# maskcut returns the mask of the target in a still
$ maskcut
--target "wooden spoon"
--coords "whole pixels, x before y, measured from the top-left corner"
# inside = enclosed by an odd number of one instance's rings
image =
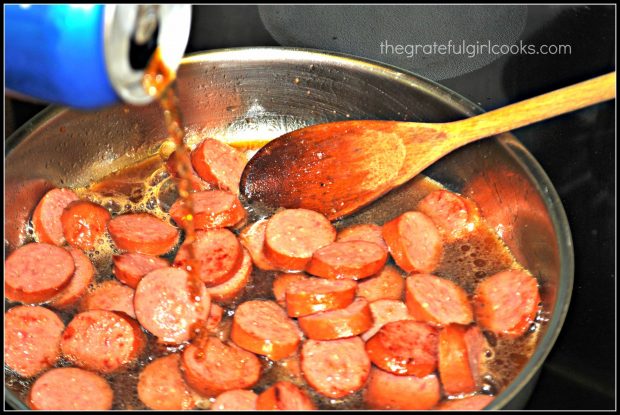
[[[324,213],[331,221],[350,214],[412,178],[443,156],[469,143],[614,98],[616,86],[616,73],[608,74],[463,120],[445,123],[422,123],[368,120],[335,122],[310,126],[286,134],[268,143],[256,153],[246,166],[241,179],[241,191],[251,203],[257,202],[268,207],[305,208]]]

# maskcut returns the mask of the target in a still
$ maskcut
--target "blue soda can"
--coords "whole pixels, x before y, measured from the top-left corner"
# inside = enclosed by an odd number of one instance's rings
[[[5,5],[5,84],[7,92],[44,101],[82,109],[92,109],[110,105],[120,102],[141,105],[151,102],[153,98],[146,93],[142,85],[144,70],[156,48],[160,48],[163,61],[170,69],[177,70],[188,42],[191,19],[191,6],[171,4],[165,5],[97,5],[78,4],[74,5]]]

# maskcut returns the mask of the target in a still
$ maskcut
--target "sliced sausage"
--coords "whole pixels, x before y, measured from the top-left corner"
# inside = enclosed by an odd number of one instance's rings
[[[264,355],[273,360],[279,360],[295,353],[299,344],[301,336],[299,330],[293,321],[287,316],[285,311],[273,301],[253,300],[240,304],[235,311],[231,333],[231,339],[239,346],[254,353]]]
[[[65,309],[70,307],[79,301],[82,296],[86,293],[96,273],[95,269],[89,258],[80,250],[69,246],[68,250],[73,258],[75,266],[75,270],[73,276],[70,280],[69,284],[57,295],[50,300],[50,305],[58,309]]]
[[[354,336],[363,333],[372,327],[373,321],[368,302],[365,298],[358,298],[346,308],[335,310],[322,312],[299,318],[298,321],[300,327],[308,338],[319,340],[330,340]]]
[[[464,337],[467,329],[463,326],[452,324],[442,328],[439,337],[439,376],[445,392],[449,395],[467,394],[476,391],[476,383],[470,366],[466,342]]]
[[[242,253],[243,257],[241,265],[234,275],[227,281],[221,284],[207,288],[207,292],[210,296],[212,300],[222,303],[230,303],[241,295],[251,279],[252,271],[252,258],[244,248]]]
[[[274,270],[277,268],[264,256],[264,249],[265,231],[267,223],[267,219],[262,219],[242,229],[239,235],[240,242],[249,252],[255,265],[260,269],[269,271],[270,270]]]
[[[435,371],[437,365],[438,333],[436,329],[425,323],[409,320],[405,320],[386,323],[366,344],[366,351],[371,361],[381,369],[399,375],[405,375],[423,377]]]
[[[316,410],[315,405],[305,392],[295,385],[287,381],[280,381],[267,389],[258,396],[256,405],[256,409],[261,410]]]
[[[155,360],[148,364],[140,373],[137,387],[138,397],[148,408],[156,410],[188,410],[193,409],[196,405],[194,393],[189,389],[184,380],[180,368],[180,356],[177,354],[172,354]]]
[[[362,240],[363,241],[372,242],[382,247],[387,251],[388,247],[383,238],[381,226],[374,224],[362,224],[356,225],[344,229],[339,232],[336,240],[341,242]]]
[[[118,216],[108,222],[108,230],[116,246],[122,250],[150,255],[162,255],[167,253],[178,243],[179,233],[175,227],[156,217],[150,214],[144,213],[132,213]]]
[[[72,191],[68,189],[55,188],[47,192],[39,202],[33,213],[32,220],[33,228],[38,242],[47,243],[59,246],[63,245],[65,242],[61,220],[61,216],[66,206],[80,198]]]
[[[359,282],[358,285],[357,295],[365,298],[370,302],[376,301],[381,299],[398,300],[402,300],[405,284],[405,279],[397,269],[390,265],[386,265],[375,277],[369,278]]]
[[[197,261],[196,268],[197,274],[204,283],[209,287],[221,284],[229,280],[239,269],[242,263],[243,257],[242,247],[234,234],[229,229],[210,229],[196,232],[196,238],[193,244],[194,255]],[[185,241],[181,246],[174,260],[173,265],[188,270],[191,246],[189,242]]]
[[[208,332],[214,332],[218,329],[219,325],[222,320],[224,312],[224,309],[218,305],[214,303],[212,303],[209,311],[209,315],[205,324],[205,327]]]
[[[207,396],[215,396],[227,390],[250,388],[258,382],[261,370],[261,365],[259,360],[254,354],[244,350],[231,343],[224,343],[217,338],[211,336],[202,338],[185,348],[181,358],[181,365],[185,379],[190,386],[202,395]]]
[[[313,278],[309,278],[290,282],[286,288],[285,297],[286,307],[288,315],[292,317],[298,317],[313,314],[322,311],[326,311],[344,308],[353,302],[356,293],[357,283],[351,280],[328,280]]]
[[[156,269],[164,268],[169,266],[167,261],[159,257],[137,253],[126,253],[113,256],[113,272],[116,278],[126,285],[135,289],[138,283],[143,276]]]
[[[235,194],[239,194],[239,184],[242,173],[246,163],[246,159],[242,153],[228,145],[218,140],[211,138],[205,138],[196,148],[191,155],[192,164],[195,170],[200,177],[207,182],[214,185],[223,190],[231,191]]]
[[[112,389],[106,380],[97,374],[82,369],[69,367],[51,369],[35,381],[28,396],[28,404],[31,409],[38,410],[110,410],[113,404],[114,394]]]
[[[45,243],[30,243],[17,248],[5,261],[5,297],[11,301],[26,303],[40,303],[51,299],[68,285],[75,271],[75,263],[71,254],[65,249]]]
[[[440,401],[440,385],[437,377],[434,373],[423,377],[395,375],[377,368],[373,368],[371,372],[364,398],[367,405],[370,409],[405,410],[427,410],[432,408]]]
[[[373,319],[373,326],[361,335],[361,338],[366,341],[376,334],[383,325],[393,321],[408,320],[415,320],[413,316],[410,315],[404,302],[399,300],[378,300],[369,304],[369,305]]]
[[[454,193],[446,190],[436,190],[421,200],[416,209],[428,216],[434,223],[447,242],[451,242],[465,236],[474,230],[479,222],[480,216],[477,208],[473,202]]]
[[[335,242],[315,251],[306,269],[308,273],[325,278],[337,279],[338,278],[348,278],[356,280],[368,277],[377,273],[382,269],[387,260],[387,252],[377,244],[371,242],[361,241],[348,241],[344,242]]]
[[[215,400],[210,410],[221,411],[252,411],[257,410],[257,403],[258,395],[251,390],[235,389],[221,393]]]
[[[406,212],[383,226],[383,236],[389,248],[391,255],[398,266],[407,272],[430,273],[439,265],[442,254],[442,242],[440,234],[430,218],[419,212]]]
[[[305,269],[315,251],[333,242],[336,237],[336,230],[325,216],[319,213],[305,209],[286,209],[275,214],[268,220],[265,231],[264,253],[268,260],[277,268],[287,271],[300,271]]]
[[[282,307],[286,307],[286,290],[288,287],[288,285],[295,281],[299,281],[304,280],[309,278],[307,274],[301,273],[278,273],[273,280],[273,284],[272,288],[274,296],[276,300]]]
[[[186,271],[169,267],[155,270],[144,276],[137,286],[134,297],[134,305],[136,317],[142,326],[164,343],[177,344],[190,340],[194,335],[194,328],[205,323],[208,317],[211,302],[204,285],[200,284],[198,293],[193,293],[194,289],[191,284],[190,276]]]
[[[229,192],[217,190],[194,192],[189,195],[192,202],[193,214],[192,218],[195,229],[204,229],[224,227],[233,227],[245,218],[246,212],[237,196]],[[191,213],[185,205],[183,199],[179,198],[170,208],[169,213],[174,220],[180,227],[185,228],[188,222],[187,217]]]
[[[473,309],[465,290],[450,280],[427,274],[417,274],[406,278],[406,302],[410,313],[418,320],[425,321],[437,325],[444,325],[452,323],[456,323],[465,325],[473,322]]]
[[[493,275],[480,282],[476,288],[474,299],[474,305],[476,320],[480,326],[494,333],[508,337],[518,337],[524,334],[535,320],[539,308],[540,298],[537,280],[525,272],[517,270],[508,270]]]
[[[494,398],[493,396],[479,394],[467,397],[461,398],[456,399],[446,400],[440,403],[435,409],[440,410],[465,411],[470,411],[481,410],[488,406]]]
[[[363,388],[371,370],[371,363],[364,348],[364,342],[358,337],[326,341],[308,340],[303,345],[301,355],[301,367],[303,375],[309,385],[319,393],[327,397],[335,399],[344,397]]]
[[[109,280],[101,283],[92,288],[83,298],[80,304],[80,311],[95,310],[99,310],[118,311],[123,312],[135,319],[136,317],[134,309],[134,289],[133,289],[114,280]]]
[[[138,323],[123,313],[103,310],[91,310],[77,314],[67,326],[62,336],[61,343],[61,349],[65,358],[75,365],[86,369],[108,373],[113,372],[128,364],[133,362],[138,358],[145,348],[146,338]]]
[[[212,189],[211,185],[200,178],[192,166],[188,176],[189,183],[192,190],[197,192]],[[166,161],[166,171],[171,173],[175,178],[180,178],[179,174],[177,170],[180,167],[185,165],[178,161],[179,157],[178,154],[175,150],[168,158]],[[187,161],[191,164],[191,159],[189,153]]]
[[[487,371],[487,363],[493,352],[486,338],[478,326],[473,325],[467,328],[464,337],[470,367],[477,386],[479,387],[483,384],[482,377]]]
[[[93,202],[79,200],[70,203],[66,206],[61,215],[61,219],[63,234],[68,244],[76,248],[86,251],[93,250],[98,243],[103,240],[106,230],[106,226],[111,219],[111,215],[107,209]]]
[[[43,307],[37,306],[16,306],[7,311],[4,316],[4,333],[5,339],[4,360],[6,365],[22,377],[31,377],[55,365],[60,355],[60,342],[64,326],[60,318],[53,312]]]

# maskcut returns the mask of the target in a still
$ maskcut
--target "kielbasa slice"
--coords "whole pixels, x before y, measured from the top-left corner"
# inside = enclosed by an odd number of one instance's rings
[[[493,275],[480,282],[476,288],[474,298],[474,305],[476,320],[481,327],[499,335],[515,338],[524,334],[535,320],[541,300],[536,279],[523,271],[515,270],[507,270]]]
[[[462,238],[476,229],[480,219],[480,215],[476,206],[473,202],[454,193],[446,190],[436,190],[421,200],[416,209],[428,216],[434,223],[447,242],[451,242],[458,239]]]
[[[446,325],[452,323],[456,323],[466,325],[473,321],[473,309],[465,290],[450,280],[427,274],[418,274],[410,276],[406,280],[406,302],[410,313],[418,320],[437,325]]]
[[[423,377],[435,371],[437,364],[438,334],[437,330],[425,323],[409,320],[388,322],[371,338],[366,342],[366,351],[371,361],[381,369],[399,375],[405,375]]]
[[[169,267],[155,270],[144,276],[138,284],[134,296],[134,307],[136,316],[141,325],[156,337],[161,343],[179,344],[189,340],[194,336],[194,327],[205,322],[208,318],[211,301],[205,287],[201,284],[196,288],[200,291],[195,292],[189,275],[186,271]]]
[[[60,342],[64,326],[60,318],[51,310],[38,306],[17,306],[8,310],[4,316],[4,333],[5,339],[4,360],[6,365],[23,377],[31,377],[55,365],[60,355]]]
[[[89,258],[81,250],[71,247],[67,249],[73,258],[75,265],[75,270],[73,276],[70,280],[68,285],[57,295],[50,300],[50,305],[58,309],[66,309],[78,302],[87,291],[96,273],[95,269]]]
[[[146,338],[138,323],[123,313],[104,310],[91,310],[77,314],[67,326],[62,336],[61,343],[61,349],[65,358],[77,366],[87,369],[107,373],[111,373],[136,360],[145,348]]]
[[[243,257],[243,251],[241,246],[234,233],[227,229],[211,229],[196,232],[196,238],[193,244],[194,254],[197,261],[196,268],[196,273],[205,284],[210,287],[221,284],[229,280],[239,269],[242,263]],[[173,265],[189,271],[190,251],[191,247],[187,240],[181,246],[175,258]]]
[[[262,219],[242,229],[239,235],[239,239],[241,243],[249,252],[255,265],[260,269],[269,271],[277,268],[265,257],[264,250],[265,231],[267,223],[267,219]]]
[[[229,191],[239,195],[239,184],[246,162],[244,155],[240,152],[227,144],[212,138],[205,138],[194,150],[191,154],[192,165],[199,176],[207,182],[214,185],[223,190]]]
[[[299,344],[301,335],[295,323],[289,318],[284,310],[273,301],[254,300],[241,303],[235,311],[231,333],[231,339],[239,346],[249,351],[266,356],[273,360],[279,360],[295,353]]]
[[[75,269],[75,263],[71,254],[66,250],[57,246],[44,243],[30,243],[17,248],[5,261],[5,297],[11,301],[26,303],[40,303],[51,299],[68,285]]]
[[[137,387],[138,397],[148,408],[156,410],[188,410],[192,409],[196,406],[195,397],[195,393],[190,390],[184,380],[180,368],[180,358],[179,354],[172,354],[155,360],[148,364],[140,373]]]
[[[396,264],[407,272],[430,273],[439,265],[442,254],[442,239],[432,220],[427,216],[419,212],[406,212],[383,226],[383,237]]]
[[[101,283],[96,286],[84,296],[80,304],[80,311],[95,310],[99,310],[118,311],[123,312],[135,319],[136,317],[134,309],[134,289],[133,289],[114,280],[109,280]]]
[[[322,312],[299,318],[298,321],[300,327],[308,338],[319,340],[330,340],[354,336],[363,333],[372,327],[373,321],[368,302],[365,298],[357,298],[346,308]]]
[[[304,343],[301,353],[301,367],[303,375],[309,385],[319,393],[327,397],[335,399],[344,397],[363,388],[371,370],[371,363],[366,353],[363,341],[358,337],[326,341],[309,340]]]
[[[360,240],[374,243],[382,247],[387,251],[388,247],[382,236],[382,227],[375,224],[362,224],[358,225],[355,225],[341,230],[337,235],[337,241],[341,242],[352,241],[356,241]]]
[[[187,175],[189,182],[190,188],[194,191],[198,192],[199,191],[209,190],[212,189],[212,185],[203,180],[196,172],[192,165],[188,175]],[[170,155],[166,161],[166,171],[170,173],[174,177],[178,179],[180,178],[177,168],[183,166],[176,151],[174,151]],[[191,164],[191,157],[188,153],[187,157],[187,161]]]
[[[280,381],[267,389],[258,396],[256,405],[256,409],[261,410],[316,410],[315,405],[305,392],[295,385],[287,381]]]
[[[292,282],[304,280],[309,278],[307,274],[301,273],[278,273],[275,277],[273,281],[272,290],[277,303],[286,308],[286,290]]]
[[[337,279],[340,278],[347,278],[356,280],[368,277],[375,274],[381,270],[387,261],[387,252],[377,244],[371,242],[361,241],[348,241],[344,242],[335,242],[315,251],[306,269],[308,273],[325,278]]]
[[[476,391],[476,383],[470,366],[467,347],[465,340],[466,327],[452,324],[442,328],[439,335],[439,375],[444,390],[448,395],[467,394]]]
[[[257,409],[257,403],[258,395],[251,390],[235,389],[221,393],[215,400],[211,408],[212,410],[221,411],[248,411]]]
[[[305,269],[310,261],[315,251],[333,242],[336,237],[336,230],[325,216],[317,212],[305,209],[286,209],[275,214],[268,220],[265,231],[264,253],[268,260],[279,269],[287,271],[301,271]]]
[[[478,387],[482,386],[482,377],[487,371],[487,363],[493,352],[486,338],[478,326],[473,325],[467,328],[464,337],[467,350],[467,354],[469,359],[469,364],[474,378]]]
[[[328,280],[313,278],[309,278],[290,282],[286,288],[285,297],[287,312],[290,317],[301,317],[319,312],[344,308],[353,302],[356,293],[357,283],[351,280]]]
[[[70,189],[56,188],[47,192],[39,202],[33,213],[32,220],[33,228],[38,242],[47,243],[59,246],[63,245],[65,242],[61,220],[61,216],[66,206],[80,198]]]
[[[224,312],[224,309],[218,305],[214,303],[212,303],[209,311],[209,315],[205,324],[205,329],[209,332],[214,332],[218,329],[219,325],[222,320]]]
[[[63,234],[68,244],[76,248],[86,251],[93,250],[98,243],[103,240],[106,230],[106,226],[111,219],[111,215],[107,209],[93,202],[81,200],[77,200],[67,205],[61,215],[61,219]]]
[[[177,244],[179,237],[179,232],[175,227],[156,217],[150,214],[144,213],[131,213],[118,216],[108,222],[108,230],[116,246],[122,250],[150,255],[162,255],[167,253]]]
[[[465,411],[469,411],[482,410],[493,401],[494,397],[492,396],[480,394],[462,398],[447,400],[440,403],[435,409],[440,410]]]
[[[64,367],[50,370],[37,379],[32,386],[28,398],[29,407],[34,410],[111,410],[114,397],[113,390],[104,378],[94,373],[82,369],[70,367]]]
[[[181,365],[187,384],[204,396],[215,396],[227,390],[250,388],[258,382],[261,370],[261,365],[259,360],[254,354],[244,350],[232,343],[224,343],[217,338],[208,336],[200,338],[185,349],[182,354]]]
[[[233,227],[245,218],[246,212],[237,196],[229,192],[217,190],[209,190],[211,191],[194,192],[189,195],[193,205],[193,223],[196,230],[224,227]],[[187,216],[191,214],[189,210],[185,205],[183,199],[178,199],[170,208],[169,212],[171,216],[180,227],[185,228],[187,222]]]
[[[240,268],[237,271],[229,280],[221,284],[212,287],[208,287],[206,291],[210,296],[212,300],[222,303],[230,303],[241,295],[245,288],[251,280],[252,270],[252,260],[250,254],[243,248],[243,257]]]
[[[358,285],[357,295],[365,298],[371,303],[375,301],[383,299],[394,300],[402,300],[405,284],[405,279],[397,269],[390,265],[386,265],[377,275],[359,282]]]
[[[415,320],[409,313],[405,303],[399,300],[378,300],[370,303],[369,306],[373,319],[373,326],[361,335],[361,338],[366,341],[376,334],[383,325],[393,321],[408,320]]]
[[[138,283],[143,276],[156,269],[164,268],[169,266],[169,263],[165,260],[156,256],[147,255],[139,253],[125,253],[123,254],[113,256],[113,272],[116,278],[123,283],[128,286],[135,289]]]
[[[440,401],[440,386],[438,378],[435,374],[430,374],[424,377],[395,375],[377,368],[373,368],[371,372],[364,398],[367,405],[370,409],[405,410],[427,410],[432,408]]]

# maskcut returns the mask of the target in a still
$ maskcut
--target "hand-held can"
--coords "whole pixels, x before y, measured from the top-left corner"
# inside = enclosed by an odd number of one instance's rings
[[[158,46],[164,62],[173,71],[178,68],[188,42],[191,19],[191,6],[171,4],[163,5],[97,5],[78,4],[74,5],[5,5],[5,83],[7,91],[49,102],[84,109],[92,109],[123,102],[140,105],[149,103],[154,99],[147,94],[142,85],[144,71],[152,54]]]

